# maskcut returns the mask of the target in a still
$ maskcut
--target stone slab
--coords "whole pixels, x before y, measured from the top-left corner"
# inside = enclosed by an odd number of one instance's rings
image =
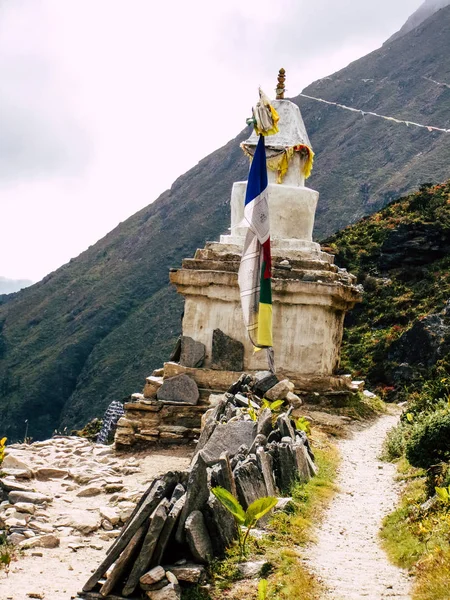
[[[194,559],[198,562],[203,563],[208,563],[213,557],[213,550],[211,541],[205,522],[202,512],[195,510],[188,517],[185,524],[185,529],[187,542]]]
[[[197,405],[199,398],[199,392],[198,387],[194,380],[184,373],[164,380],[164,382],[157,392],[157,399],[163,401],[171,401],[180,402],[193,405]]]
[[[211,368],[224,371],[244,371],[244,345],[239,341],[227,335],[219,329],[214,329],[212,341],[212,349]]]
[[[221,455],[225,452],[232,458],[238,451],[241,445],[246,445],[249,449],[256,435],[257,426],[255,422],[242,420],[224,424],[219,423],[216,427],[205,446],[201,451],[202,456],[208,465],[212,465],[220,459]]]

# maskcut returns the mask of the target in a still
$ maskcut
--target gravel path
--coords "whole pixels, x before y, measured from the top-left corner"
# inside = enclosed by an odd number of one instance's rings
[[[395,466],[378,460],[384,438],[388,430],[398,422],[398,416],[383,415],[371,426],[354,434],[353,438],[340,441],[338,445],[342,456],[338,480],[339,492],[334,499],[318,532],[318,543],[310,550],[310,568],[318,574],[330,591],[326,595],[327,600],[379,600],[387,598],[410,600],[410,581],[407,573],[392,565],[379,545],[378,534],[383,517],[394,509],[398,498],[399,486],[395,481]]]
[[[120,514],[122,510],[128,515],[152,479],[169,470],[182,470],[188,468],[193,450],[185,447],[157,449],[139,453],[116,455],[111,448],[92,444],[80,438],[54,438],[37,444],[9,446],[9,450],[33,471],[41,467],[55,467],[73,470],[74,477],[40,481],[36,479],[19,481],[36,491],[51,497],[53,501],[44,509],[38,506],[32,519],[59,538],[59,546],[55,548],[38,547],[24,550],[17,561],[12,562],[9,574],[4,570],[0,570],[0,600],[28,600],[33,597],[48,600],[69,600],[75,597],[91,574],[104,558],[122,523],[106,528],[101,522],[99,511],[106,507]],[[106,492],[90,497],[81,497],[77,495],[80,491],[96,484],[104,489],[105,481],[101,482],[98,478],[102,476],[100,469],[113,470],[122,490],[115,494]],[[89,476],[90,470],[97,479],[91,482],[83,483],[75,481],[75,477]],[[85,526],[92,521],[97,522],[90,532],[86,532]],[[0,523],[4,506],[0,505]]]

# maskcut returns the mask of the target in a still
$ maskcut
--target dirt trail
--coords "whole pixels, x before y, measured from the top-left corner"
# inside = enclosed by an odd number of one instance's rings
[[[378,534],[384,516],[392,511],[397,501],[400,487],[395,481],[395,465],[381,462],[378,458],[387,431],[397,423],[398,416],[384,415],[366,429],[356,432],[351,439],[342,440],[338,443],[342,458],[338,480],[339,492],[334,499],[318,532],[317,544],[311,549],[309,567],[318,574],[330,591],[324,598],[328,600],[379,600],[387,598],[402,600],[410,600],[410,579],[406,573],[392,565],[379,545]]]

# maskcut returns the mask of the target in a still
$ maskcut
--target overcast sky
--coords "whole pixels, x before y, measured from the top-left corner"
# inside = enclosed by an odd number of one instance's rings
[[[279,67],[286,68],[288,94],[294,96],[312,81],[332,73],[374,49],[398,29],[423,0],[276,0],[224,0],[177,0],[158,2],[151,0],[0,0],[0,276],[37,280],[74,257],[128,217],[157,198],[180,175],[241,131],[256,99],[258,84],[272,96]]]

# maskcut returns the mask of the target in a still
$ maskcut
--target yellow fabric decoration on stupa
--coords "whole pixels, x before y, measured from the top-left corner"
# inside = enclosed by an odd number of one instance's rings
[[[274,135],[279,131],[277,124],[279,120],[279,116],[276,110],[271,104],[269,99],[260,88],[259,91],[260,99],[256,106],[253,108],[254,128],[256,134],[265,136]]]

